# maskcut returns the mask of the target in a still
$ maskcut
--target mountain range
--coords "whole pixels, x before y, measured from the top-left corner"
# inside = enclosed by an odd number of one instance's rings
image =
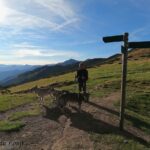
[[[6,65],[0,64],[0,81],[1,85],[4,81],[4,83],[8,80],[12,79],[18,75],[24,73],[28,71],[34,70],[36,68],[40,66],[25,65]]]
[[[78,69],[78,66],[81,61],[76,60],[72,59],[70,59],[60,63],[51,65],[39,66],[25,66],[29,69],[27,71],[23,70],[24,72],[15,76],[10,77],[12,78],[6,78],[8,79],[0,82],[1,86],[11,86],[18,85],[24,83],[41,79],[54,76],[61,75],[70,72],[72,72]],[[112,56],[107,58],[100,58],[88,59],[84,61],[84,62],[87,67],[88,68],[93,67],[107,63],[112,63],[115,61],[121,63],[121,54],[116,54]],[[133,60],[138,58],[139,59],[142,57],[149,57],[150,55],[150,49],[133,49],[129,51],[128,59],[133,59]],[[15,74],[15,71],[14,72]]]
[[[44,78],[60,75],[68,72],[75,71],[78,67],[78,66],[81,61],[76,60],[72,59],[71,59],[64,61],[64,62],[53,65],[47,65],[39,67],[37,67],[29,71],[27,71],[16,76],[12,76],[11,78],[6,78],[9,80],[6,80],[6,79],[0,82],[1,85],[4,86],[8,86],[17,85],[23,83],[30,82],[28,81],[33,81]],[[87,67],[91,67],[97,64],[103,63],[102,62],[106,59],[104,58],[96,58],[94,59],[88,59],[84,61],[87,66]]]

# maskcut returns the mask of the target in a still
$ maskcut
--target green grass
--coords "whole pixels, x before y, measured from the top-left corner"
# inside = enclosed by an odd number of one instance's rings
[[[93,95],[96,95],[100,96],[100,95],[104,96],[119,89],[121,84],[121,64],[115,63],[114,64],[110,64],[102,65],[102,66],[89,69],[89,73],[88,90],[92,92]],[[148,61],[142,60],[138,61],[132,61],[128,63],[128,80],[134,80],[139,81],[143,79],[145,82],[149,81],[150,71],[150,66],[149,68],[150,62]],[[41,86],[45,86],[49,84],[57,82],[70,81],[74,81],[74,78],[75,72],[59,76],[40,80],[28,83],[18,86],[10,88],[10,89],[12,92],[29,89],[30,88],[36,85]],[[73,86],[63,87],[63,89],[75,90],[74,85],[71,85]],[[97,86],[101,87],[100,89],[96,89]],[[102,94],[105,93],[107,94]],[[143,73],[144,71],[144,75]],[[104,90],[103,88],[104,86]]]
[[[126,105],[126,111],[125,109],[126,115],[126,120],[127,124],[129,124],[140,129],[146,133],[146,134],[150,134],[150,101],[150,95],[147,90],[147,88],[142,88],[141,90],[140,86],[136,86],[136,84],[134,84],[135,87],[133,88],[132,86],[128,86],[127,94]],[[119,101],[114,105],[119,109],[120,106]],[[141,85],[139,82],[138,83],[138,85]],[[133,89],[135,90],[132,90]]]
[[[135,94],[129,96],[127,104],[127,108],[130,110],[145,116],[150,117],[150,107],[147,106],[150,106],[150,93],[145,93],[143,92],[142,94],[138,92],[137,93],[133,93]]]
[[[144,134],[150,135],[150,127],[149,129],[150,125],[150,121],[149,117],[148,117],[145,115],[140,115],[140,114],[130,110],[126,109],[126,116],[125,114],[126,124],[127,124],[131,125],[137,128],[138,128],[144,132],[146,133]]]
[[[33,94],[21,94],[19,95],[0,95],[0,112],[4,112],[8,110],[19,106],[25,104],[32,102],[37,100],[36,96]]]
[[[9,117],[8,119],[11,121],[14,121],[19,120],[25,117],[27,117],[36,116],[40,114],[42,112],[38,109],[33,109],[33,110],[18,112],[12,113]]]
[[[36,100],[37,100],[36,96],[34,95],[28,94],[24,94],[26,95],[10,95],[6,95],[0,98],[6,97],[0,102],[4,105],[1,105],[1,111],[5,111],[4,112],[8,110],[24,104],[33,102],[33,107],[28,110],[24,111],[18,111],[10,114],[7,119],[3,120],[0,121],[0,131],[7,132],[17,131],[19,130],[26,125],[23,121],[19,121],[22,119],[26,117],[37,116],[41,114],[42,112],[42,111],[39,104],[38,104]],[[45,98],[45,105],[50,106],[52,104],[52,100],[49,96]],[[14,102],[15,104],[16,105],[11,105],[11,107],[9,107],[10,103],[11,102],[9,98],[11,97],[12,96],[12,98],[16,98]],[[25,99],[27,98],[28,100]]]
[[[149,87],[150,81],[150,59],[145,59],[143,60],[129,61],[128,64],[127,87],[127,96],[128,102],[127,107],[132,110],[134,106],[135,107],[133,111],[139,110],[140,104],[143,109],[142,108],[141,112],[143,111],[145,114],[144,107],[148,105],[150,105],[148,101],[148,99],[150,99],[149,93],[146,94],[146,92],[150,91],[150,85]],[[89,71],[89,80],[87,84],[88,86],[88,90],[92,95],[93,96],[99,97],[106,96],[113,92],[118,91],[120,90],[121,86],[121,64],[115,63],[113,64],[107,64],[93,68],[88,69]],[[74,80],[74,72],[67,74],[50,78],[38,80],[38,81],[31,82],[18,86],[10,88],[11,92],[18,91],[28,89],[34,86],[34,85],[43,86],[53,83],[57,82],[72,81]],[[60,88],[72,91],[77,91],[77,85],[73,84],[68,86],[62,87]],[[136,96],[136,92],[137,90],[138,96]],[[139,105],[139,101],[141,102]],[[145,98],[142,97],[144,96]]]
[[[61,75],[54,77],[43,79],[40,80],[27,83],[17,86],[10,88],[11,92],[16,92],[29,89],[32,88],[37,85],[38,87],[42,86],[46,86],[50,84],[58,82],[71,81],[73,80],[74,74],[72,73],[67,73],[69,74]]]
[[[94,146],[94,150],[105,149],[105,148],[109,149],[118,150],[148,150],[149,148],[142,144],[138,142],[133,139],[127,138],[123,136],[118,134],[119,135],[114,134],[110,133],[112,134],[102,134],[90,133],[90,138],[93,142]]]
[[[0,121],[0,131],[10,132],[14,131],[18,131],[19,130],[23,127],[25,126],[25,124],[21,122],[17,121],[13,122],[7,121]]]
[[[37,116],[41,114],[42,112],[42,111],[39,104],[38,103],[34,103],[34,106],[28,110],[24,111],[15,112],[11,114],[8,118],[8,120],[13,121],[19,120],[24,118],[25,117]],[[44,101],[44,105],[49,106],[47,107],[51,106],[53,101],[51,97],[50,96],[46,96],[48,97],[45,97]]]

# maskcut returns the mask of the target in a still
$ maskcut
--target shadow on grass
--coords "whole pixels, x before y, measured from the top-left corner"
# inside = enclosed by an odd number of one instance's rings
[[[58,119],[61,115],[65,115],[68,119],[69,117],[71,121],[71,126],[72,126],[81,130],[83,130],[89,132],[97,133],[102,134],[111,134],[122,135],[130,139],[134,139],[139,142],[143,144],[148,147],[149,145],[149,143],[143,139],[136,136],[126,131],[120,131],[118,127],[112,125],[105,122],[101,120],[95,119],[91,114],[86,112],[82,110],[82,113],[73,113],[67,108],[65,108],[65,112],[63,113],[57,108],[49,108],[45,106],[44,107],[46,111],[45,117],[51,120],[57,121],[58,123]],[[77,111],[79,110],[75,107],[71,107],[74,109]]]
[[[105,110],[106,111],[112,114],[119,116],[119,112],[116,111],[112,109],[102,106],[92,102],[87,102],[88,104],[99,109]]]
[[[150,124],[144,121],[139,119],[139,118],[126,114],[125,115],[125,119],[131,122],[133,125],[134,126],[140,129],[144,128],[142,127],[149,129],[150,128]],[[88,102],[89,105],[93,105],[92,106],[97,108],[100,109],[104,110],[112,114],[119,116],[119,112],[117,112],[117,111],[103,106],[96,104],[92,102]]]

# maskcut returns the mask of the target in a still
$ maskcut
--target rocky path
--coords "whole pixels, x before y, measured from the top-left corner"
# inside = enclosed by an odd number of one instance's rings
[[[84,103],[82,107],[82,112],[79,114],[74,103],[71,107],[67,107],[63,115],[58,109],[54,108],[43,107],[43,115],[34,117],[24,118],[23,121],[27,124],[22,130],[18,132],[6,133],[0,133],[0,142],[6,142],[5,146],[0,145],[0,150],[5,150],[9,149],[14,150],[69,150],[94,150],[93,142],[91,141],[89,133],[91,132],[103,134],[103,133],[112,132],[120,134],[120,131],[118,130],[119,120],[119,115],[118,111],[114,108],[113,103],[117,101],[120,98],[119,93],[113,93],[106,97],[99,99],[93,99],[88,103]],[[123,132],[124,136],[132,137],[140,141],[139,137],[146,141],[149,141],[150,137],[139,130],[130,126],[126,126],[126,131]],[[9,113],[12,111],[18,111],[32,107],[30,103],[28,106],[17,108],[14,110],[9,111]],[[12,142],[9,145],[8,142]]]

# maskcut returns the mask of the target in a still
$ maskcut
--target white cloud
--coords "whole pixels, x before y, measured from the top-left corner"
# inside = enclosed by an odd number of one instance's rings
[[[34,48],[32,49],[39,48],[39,46],[32,45],[27,42],[22,42],[24,43],[14,44],[10,46],[14,48],[15,49],[16,49],[20,48],[18,49],[22,48],[25,49],[23,48],[27,49],[31,49]]]
[[[4,2],[2,1],[0,1],[0,8],[1,12],[0,17],[0,23],[3,23],[5,20],[7,16],[8,15],[9,15],[8,11],[9,13],[9,9],[5,7]]]
[[[86,45],[98,43],[98,40],[87,40],[89,41],[84,41],[71,43],[67,44],[68,45],[74,46],[79,45]]]
[[[150,33],[149,29],[150,25],[146,25],[142,27],[136,29],[130,33],[130,38],[133,40],[142,40],[145,36],[150,34]]]
[[[81,56],[77,53],[72,51],[56,50],[46,49],[48,50],[42,49],[43,50],[38,49],[34,50],[36,49],[25,49],[23,48],[21,49],[8,51],[4,50],[3,52],[1,49],[0,54],[1,52],[0,56],[1,58],[4,57],[8,57],[21,58],[25,59],[23,58],[31,57],[35,58],[37,57],[41,57],[42,60],[42,57],[61,57],[66,58],[77,57]]]
[[[13,59],[9,59],[6,61],[5,59],[1,59],[0,62],[0,64],[12,65],[16,64],[14,65],[27,65],[25,64],[34,65],[43,65],[50,64],[54,64],[58,63],[58,60],[50,60],[52,59],[48,60],[42,60],[44,59],[37,60],[33,59],[35,60],[31,59],[25,59],[14,62],[16,61]]]
[[[78,22],[80,20],[78,18],[74,18],[74,19],[69,20],[59,25],[56,26],[56,28],[55,26],[53,30],[56,31],[60,30],[65,27],[74,23]]]
[[[50,1],[46,0],[34,0],[34,1],[44,7],[52,13],[53,15],[58,16],[63,19],[67,21],[68,21],[68,18],[71,18],[76,16],[76,15],[72,7],[71,6],[67,1],[68,0],[48,0]]]
[[[28,43],[24,42],[25,43],[15,44],[11,46],[11,49],[4,50],[0,49],[0,63],[7,64],[37,64],[41,65],[46,64],[57,63],[61,61],[61,60],[65,60],[71,58],[78,58],[82,55],[78,53],[70,50],[63,50],[49,49],[38,46],[32,45]]]
[[[67,57],[75,57],[79,56],[77,53],[70,51],[54,50],[49,49],[47,50],[43,49],[45,50],[35,49],[29,49],[21,48],[23,49],[14,50],[12,53],[12,55],[19,57],[60,57],[58,56]]]
[[[67,0],[28,0],[24,1],[16,0],[0,0],[0,12],[1,10],[0,17],[0,28],[1,26],[0,32],[5,35],[10,36],[21,33],[23,33],[23,30],[27,29],[31,29],[40,28],[40,29],[45,28],[50,31],[60,31],[64,29],[69,26],[74,27],[76,27],[76,25],[79,21],[79,19],[72,4]],[[11,32],[7,33],[9,29]]]

